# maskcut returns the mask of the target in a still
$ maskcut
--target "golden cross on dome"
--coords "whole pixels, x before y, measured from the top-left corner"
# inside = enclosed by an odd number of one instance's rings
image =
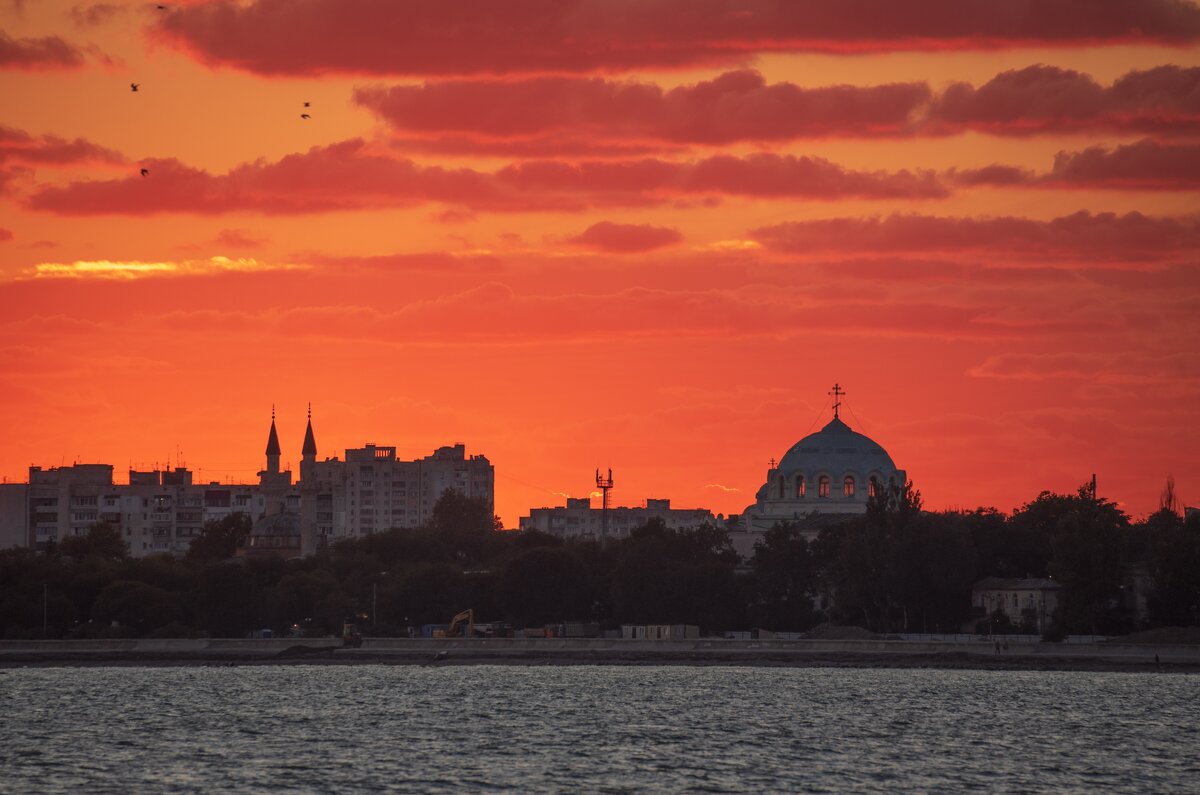
[[[839,384],[835,383],[833,389],[828,393],[836,398],[833,406],[835,413],[835,419],[839,419],[840,397],[846,394]]]

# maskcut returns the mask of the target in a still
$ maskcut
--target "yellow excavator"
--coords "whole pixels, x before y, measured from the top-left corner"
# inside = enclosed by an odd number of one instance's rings
[[[474,613],[473,609],[467,609],[457,614],[452,618],[451,622],[446,630],[436,630],[432,633],[434,638],[440,638],[457,637],[461,634],[466,637],[474,637],[475,633],[475,628]],[[460,634],[460,627],[462,630]]]

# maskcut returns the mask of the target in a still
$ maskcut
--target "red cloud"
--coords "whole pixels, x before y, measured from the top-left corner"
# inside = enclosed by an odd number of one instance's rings
[[[0,124],[0,163],[17,162],[58,165],[85,163],[100,163],[119,164],[127,162],[122,154],[78,137],[71,141],[51,135],[44,135],[36,138],[23,131]]]
[[[969,186],[1007,186],[1026,185],[1035,181],[1037,177],[1034,172],[1022,168],[998,164],[994,164],[977,169],[953,169],[946,175],[950,180],[958,184]]]
[[[1016,354],[1010,353],[994,355],[970,370],[969,374],[976,377],[1019,380],[1046,380],[1079,379],[1091,382],[1137,384],[1155,383],[1174,384],[1183,379],[1195,379],[1194,373],[1200,372],[1200,354],[1193,352],[1178,352],[1162,354],[1150,354],[1144,351],[1115,353],[1109,351],[1101,353],[1085,353],[1063,352],[1039,354]]]
[[[217,176],[170,159],[145,161],[149,176],[102,181],[76,181],[60,187],[44,187],[28,198],[30,208],[70,215],[182,212],[217,214],[242,210],[284,214],[436,202],[496,211],[556,210],[576,211],[599,206],[637,206],[660,203],[677,196],[697,194],[727,194],[828,199],[844,198],[939,197],[947,192],[931,172],[853,172],[823,159],[761,154],[742,158],[720,156],[698,161],[676,162],[649,159],[636,161],[571,163],[540,161],[511,166],[494,173],[419,165],[408,159],[395,159],[374,153],[359,139],[292,154],[276,162],[254,161]]]
[[[1100,128],[1167,133],[1200,132],[1200,67],[1165,66],[1127,73],[1107,89],[1083,73],[1037,64],[1020,70],[1004,72],[978,88],[962,82],[948,87],[931,105],[924,125],[927,131],[945,133],[973,130],[1006,135],[1094,129]]]
[[[387,343],[399,339],[494,343],[688,334],[750,336],[819,331],[841,335],[925,336],[1040,341],[1037,350],[1058,350],[1065,335],[1074,335],[1084,350],[1110,349],[1136,336],[1176,342],[1194,329],[1194,297],[1175,285],[1194,276],[1194,269],[1146,268],[1134,273],[1114,269],[992,268],[960,264],[930,278],[909,263],[892,261],[890,270],[856,271],[833,267],[779,267],[778,261],[723,258],[677,250],[648,258],[631,270],[624,257],[600,254],[577,260],[521,255],[510,260],[434,252],[366,257],[302,258],[313,267],[284,280],[261,269],[201,268],[185,271],[192,283],[183,291],[169,278],[142,278],[114,283],[92,278],[81,288],[60,280],[27,280],[0,285],[0,303],[15,309],[0,325],[10,340],[20,328],[45,334],[89,334],[101,323],[133,340],[148,326],[202,335],[281,335],[374,340]],[[73,326],[38,319],[53,315],[70,316]]]
[[[429,135],[468,134],[502,141],[561,133],[601,140],[662,141],[677,143],[717,144],[745,140],[786,140],[800,137],[897,135],[907,131],[910,116],[930,99],[930,89],[923,83],[901,83],[870,87],[839,86],[805,89],[790,83],[767,84],[759,72],[747,70],[726,73],[714,79],[665,91],[655,84],[594,78],[543,77],[517,81],[451,81],[412,86],[359,88],[353,101],[376,112],[398,132]]]
[[[529,294],[498,282],[485,282],[459,292],[409,302],[398,308],[346,304],[246,310],[177,310],[154,318],[154,325],[197,334],[228,333],[232,328],[242,335],[280,334],[288,337],[319,336],[325,340],[346,339],[389,341],[397,339],[503,344],[536,341],[692,336],[753,337],[837,328],[843,334],[863,333],[946,338],[1021,338],[1048,331],[1073,331],[1052,318],[1039,328],[1017,328],[988,321],[986,307],[953,305],[949,302],[919,300],[887,305],[859,300],[835,300],[813,303],[796,291],[742,289],[716,290],[625,288],[606,293]]]
[[[578,193],[590,191],[600,194],[665,195],[716,194],[831,199],[850,197],[881,198],[899,197],[930,198],[945,196],[948,192],[931,172],[853,172],[824,159],[762,153],[739,157],[723,155],[683,163],[652,159],[619,162],[597,161],[578,163],[543,161],[511,165],[497,173],[498,180],[530,192],[551,190]]]
[[[1025,169],[997,164],[978,169],[953,170],[943,175],[949,183],[970,186],[1024,186],[1033,187],[1135,190],[1193,190],[1200,187],[1200,144],[1171,143],[1148,139],[1112,148],[1097,146],[1075,152],[1058,152],[1051,172],[1040,175]]]
[[[491,272],[503,269],[503,262],[492,254],[455,254],[447,252],[423,252],[419,253],[391,254],[366,256],[333,256],[326,254],[308,255],[307,260],[318,266],[340,273],[350,270],[371,271],[382,273],[402,273],[421,272],[452,275],[455,280],[470,272]]]
[[[481,0],[435,3],[418,0],[361,0],[348,9],[342,0],[218,0],[170,9],[153,29],[156,37],[184,48],[200,60],[265,74],[318,75],[328,73],[447,75],[607,71],[736,62],[755,52],[809,50],[838,52],[999,48],[1044,43],[1087,45],[1143,41],[1186,43],[1200,39],[1200,8],[1182,0],[1043,0],[1037,4],[996,2],[992,0],[927,0],[903,4],[888,0],[861,0],[850,6],[818,0],[643,0],[616,4],[610,0],[516,0],[504,3]]]
[[[640,253],[679,243],[683,240],[682,234],[676,229],[644,225],[622,224],[607,221],[603,221],[592,225],[580,234],[568,240],[567,242],[600,251],[619,253]]]
[[[822,198],[857,196],[869,198],[934,198],[947,196],[949,192],[931,171],[866,172],[849,170],[821,158],[766,154],[753,154],[742,158],[720,155],[698,161],[681,171],[678,180],[686,192],[710,192],[739,195]]]
[[[1053,185],[1111,188],[1166,190],[1193,190],[1200,187],[1200,144],[1169,144],[1148,139],[1116,148],[1092,147],[1079,152],[1056,154],[1052,173],[1045,177],[1046,182]]]
[[[927,253],[948,252],[972,253],[1000,259],[1139,262],[1171,259],[1200,250],[1200,223],[1197,219],[1148,217],[1136,212],[1118,216],[1112,213],[1091,214],[1083,211],[1046,221],[1009,217],[987,218],[959,218],[916,215],[893,215],[882,218],[847,218],[779,224],[751,231],[752,238],[775,250],[795,254],[812,252],[879,253],[922,251]]]
[[[118,180],[73,182],[65,186],[43,188],[29,198],[29,207],[66,214],[78,214],[186,212],[216,214],[240,210],[288,214],[436,201],[462,202],[488,207],[508,207],[487,175],[467,169],[451,170],[438,167],[421,167],[408,160],[398,160],[370,153],[362,140],[351,140],[284,157],[273,163],[262,160],[240,166],[221,176],[184,165],[173,159],[145,161],[142,165],[150,171],[146,178],[134,175]]]
[[[74,68],[83,65],[84,59],[81,50],[77,47],[56,36],[14,39],[0,29],[0,68],[17,69]]]
[[[544,146],[549,154],[588,151],[623,154],[656,147],[838,136],[946,135],[972,128],[1001,135],[1023,135],[1099,128],[1177,133],[1200,130],[1200,68],[1163,67],[1127,73],[1107,89],[1082,73],[1039,65],[1000,74],[980,87],[956,83],[936,98],[926,83],[899,83],[868,87],[842,85],[805,89],[790,83],[767,84],[760,73],[750,70],[728,72],[714,79],[667,90],[644,82],[571,77],[540,77],[521,80],[457,80],[416,85],[358,88],[354,101],[373,111],[392,127],[399,145],[420,151],[504,153],[529,156]]]
[[[404,153],[433,153],[437,155],[482,155],[521,158],[541,158],[584,155],[600,157],[632,157],[645,155],[664,149],[662,143],[639,143],[610,140],[585,139],[579,136],[539,136],[516,139],[484,137],[476,134],[450,134],[427,137],[398,134],[389,141],[391,148]]]
[[[0,169],[0,196],[5,196],[15,192],[13,189],[14,184],[20,180],[28,178],[32,175],[32,171],[26,168],[14,167],[15,168]]]
[[[76,6],[71,9],[70,14],[76,24],[85,27],[94,27],[106,24],[129,11],[129,7],[108,3],[96,3],[86,6]]]
[[[258,248],[263,244],[264,240],[252,236],[242,229],[221,229],[214,239],[214,243],[218,245],[227,246],[235,248]]]

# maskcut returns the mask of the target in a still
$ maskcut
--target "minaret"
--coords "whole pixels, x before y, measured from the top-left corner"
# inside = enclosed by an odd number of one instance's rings
[[[308,407],[308,421],[302,448],[302,471],[301,475],[302,481],[306,476],[303,471],[305,463],[314,463],[317,455],[317,449],[311,421],[311,402]]]
[[[265,514],[274,514],[285,510],[286,494],[291,486],[291,471],[280,472],[281,449],[275,423],[275,410],[272,406],[272,420],[266,450],[266,469],[258,473],[261,492],[265,499]]]
[[[302,457],[300,467],[300,475],[301,555],[307,557],[319,551],[319,535],[317,525],[318,480],[316,474],[316,461],[317,449],[311,421],[311,402],[308,407],[308,422],[302,448]]]
[[[279,473],[281,450],[275,423],[275,409],[272,405],[272,419],[266,451],[267,465],[266,472],[270,474],[275,474]]]

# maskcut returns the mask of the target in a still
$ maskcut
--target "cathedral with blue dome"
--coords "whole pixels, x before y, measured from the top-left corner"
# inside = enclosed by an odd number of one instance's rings
[[[741,514],[740,530],[747,533],[764,532],[779,522],[799,522],[815,535],[819,527],[840,516],[865,513],[868,499],[880,490],[904,486],[906,472],[897,468],[889,454],[874,440],[851,429],[840,416],[841,398],[845,393],[836,383],[831,393],[834,397],[833,419],[820,430],[804,437],[790,447],[778,462],[771,462],[763,485],[757,490],[755,502]]]

